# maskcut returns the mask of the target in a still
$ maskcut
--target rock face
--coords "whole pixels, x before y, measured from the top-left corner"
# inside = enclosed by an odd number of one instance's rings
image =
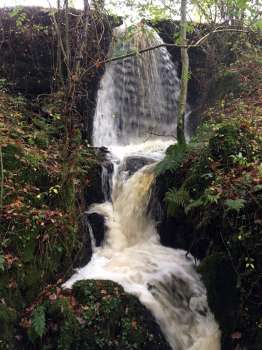
[[[38,97],[40,102],[44,97],[57,89],[59,78],[57,74],[57,42],[53,23],[52,14],[50,10],[37,7],[25,7],[19,6],[12,9],[0,9],[1,27],[0,25],[1,44],[0,67],[0,75],[2,82],[7,86],[10,91],[34,98]],[[113,20],[107,17],[101,18],[98,23],[93,17],[92,13],[90,13],[90,26],[88,26],[88,48],[81,60],[81,65],[86,68],[89,68],[89,73],[78,83],[75,102],[75,106],[78,117],[78,123],[84,138],[91,142],[92,127],[92,123],[97,91],[100,78],[103,73],[103,67],[100,68],[94,67],[93,62],[105,56],[107,52],[111,39],[111,28],[115,25]],[[70,29],[71,56],[73,60],[76,56],[74,43],[77,43],[82,34],[80,27],[79,32],[75,30],[80,12],[78,10],[70,9],[69,23]],[[60,20],[57,15],[57,21],[61,23],[61,30],[64,31],[64,12],[60,11]],[[97,37],[99,37],[99,45],[97,42]],[[89,60],[92,56],[92,62]],[[92,70],[89,66],[93,66]]]
[[[105,224],[105,220],[103,216],[96,213],[92,213],[92,214],[87,215],[87,219],[89,222],[91,226],[93,235],[95,240],[95,245],[100,247],[105,237],[105,232],[106,228]]]
[[[195,246],[191,247],[194,239],[193,234],[193,225],[188,219],[185,214],[183,210],[178,209],[177,214],[175,217],[168,215],[167,210],[165,199],[165,193],[169,190],[170,182],[176,175],[170,173],[163,176],[158,176],[152,190],[151,197],[148,210],[150,214],[156,222],[157,230],[159,234],[161,243],[162,244],[169,247],[183,249],[187,251],[191,251],[192,254],[198,258],[202,258],[201,250],[195,248]]]
[[[110,200],[111,185],[112,179],[113,169],[113,165],[108,158],[108,149],[101,147],[103,148],[95,148],[94,150],[97,161],[95,165],[90,169],[91,173],[89,177],[90,179],[86,186],[84,190],[85,196],[86,205],[89,206],[94,203],[102,203],[107,200]]]
[[[1,9],[0,13],[1,19],[1,26],[0,30],[3,40],[1,44],[0,71],[1,78],[5,78],[12,89],[18,92],[36,95],[50,92],[52,81],[52,56],[54,55],[52,37],[51,17],[48,10],[18,7],[13,9]]]
[[[224,35],[212,36],[212,45],[208,42],[203,45],[189,49],[190,77],[188,84],[188,101],[191,111],[188,117],[188,122],[189,128],[188,133],[192,136],[200,122],[203,112],[208,104],[214,97],[218,98],[217,93],[217,86],[216,81],[220,65],[224,64],[228,65],[238,59],[234,54],[233,43],[238,39],[237,34],[228,33],[224,33]],[[175,38],[179,35],[180,25],[178,21],[163,20],[157,23],[152,24],[158,31],[164,42],[171,44],[175,43]],[[207,24],[198,24],[194,23],[189,24],[195,29],[190,33],[188,33],[188,43],[195,43],[201,38],[212,30]],[[180,48],[176,47],[167,47],[168,50],[177,66],[179,78],[181,75],[181,55]]]
[[[89,210],[94,203],[102,203],[108,200],[111,200],[111,193],[113,169],[113,165],[108,158],[108,149],[101,147],[103,148],[94,148],[94,153],[96,158],[96,162],[89,171],[88,181],[83,189],[82,210],[84,212],[83,223],[83,241],[86,242],[86,253],[82,260],[77,262],[81,263],[77,267],[85,265],[90,260],[92,252],[91,243],[91,239],[95,240],[95,245],[100,246],[104,240],[105,230],[106,229],[104,217],[96,213],[88,213]]]
[[[0,9],[1,25],[0,31],[1,37],[0,75],[10,90],[29,96],[45,95],[56,89],[58,77],[55,72],[57,68],[57,44],[54,32],[52,16],[47,9],[27,7],[19,7],[12,9]],[[80,115],[79,126],[82,126],[83,137],[91,143],[92,138],[93,118],[100,79],[104,71],[104,67],[94,67],[90,69],[94,62],[106,56],[110,45],[112,28],[120,24],[120,21],[109,17],[105,17],[97,24],[95,19],[91,17],[88,35],[89,44],[88,51],[81,60],[81,64],[88,68],[89,72],[78,85],[76,104],[77,111]],[[212,54],[201,48],[194,48],[189,51],[191,72],[191,78],[189,82],[189,103],[192,108],[192,121],[191,125],[198,124],[198,120],[199,110],[204,103],[213,78],[211,72],[215,72],[219,55],[220,45],[216,42]],[[154,25],[165,42],[173,44],[175,34],[179,32],[179,24],[171,21],[162,21]],[[75,27],[79,12],[71,8],[72,15],[69,19],[71,42],[77,42]],[[179,76],[181,70],[180,49],[169,47],[169,51],[178,68]],[[191,35],[190,40],[194,41],[205,32],[206,28],[197,26]],[[63,10],[60,14],[63,31],[64,16]],[[73,44],[71,56],[75,55]],[[101,38],[97,46],[97,36]]]
[[[127,176],[131,176],[132,175],[140,169],[146,165],[148,165],[154,162],[154,160],[146,157],[138,156],[131,156],[126,158],[121,169],[121,171],[123,171],[127,173]]]
[[[25,348],[31,341],[35,349],[39,344],[41,348],[75,350],[75,349],[88,350],[133,350],[137,349],[142,350],[171,350],[150,312],[134,297],[125,293],[122,287],[115,283],[110,281],[103,281],[90,280],[77,282],[74,286],[72,292],[64,293],[58,295],[54,294],[46,298],[37,308],[44,307],[44,315],[46,322],[45,332],[42,338],[36,336],[34,326],[29,329],[25,338]]]

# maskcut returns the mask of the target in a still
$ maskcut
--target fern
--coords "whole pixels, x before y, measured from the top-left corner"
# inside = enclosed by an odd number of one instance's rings
[[[188,214],[192,209],[197,208],[203,205],[204,203],[203,196],[201,196],[201,197],[195,200],[192,200],[185,208],[185,213]]]
[[[190,196],[188,192],[188,191],[183,188],[181,188],[178,190],[177,191],[174,187],[173,189],[171,189],[166,193],[165,200],[167,203],[167,210],[169,215],[174,215],[174,214],[179,207],[185,208],[189,202],[190,200]]]
[[[165,158],[160,162],[159,162],[155,168],[156,175],[158,176],[168,171],[173,172],[171,173],[175,172],[182,163],[184,159],[187,152],[187,145],[183,144],[176,144],[168,148]]]
[[[42,337],[45,331],[46,320],[45,317],[45,310],[43,306],[41,305],[34,310],[34,311],[32,315],[32,327],[35,333],[40,337]]]
[[[240,211],[240,209],[244,208],[246,201],[244,199],[240,199],[232,200],[229,199],[225,201],[225,203],[228,208],[227,210],[234,210],[238,212]]]
[[[4,271],[4,264],[5,260],[3,255],[0,251],[0,271]]]

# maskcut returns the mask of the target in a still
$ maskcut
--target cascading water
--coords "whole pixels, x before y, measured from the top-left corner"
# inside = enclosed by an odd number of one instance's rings
[[[102,80],[101,88],[98,94],[97,106],[94,121],[93,141],[96,146],[105,146],[133,144],[153,135],[166,136],[176,135],[176,128],[177,102],[179,94],[179,80],[177,76],[175,67],[166,49],[162,47],[158,49],[146,52],[142,55],[137,57],[130,57],[123,60],[116,61],[109,65]],[[145,27],[140,29],[130,39],[126,38],[123,41],[126,32],[121,27],[116,30],[117,40],[112,45],[111,51],[114,56],[121,54],[136,48],[137,50],[158,45],[162,43],[161,39],[152,29]]]
[[[154,170],[155,162],[162,158],[167,147],[173,141],[164,137],[175,133],[176,125],[176,115],[179,86],[175,68],[166,49],[162,48],[150,52],[138,58],[130,58],[110,64],[107,68],[101,83],[101,88],[98,94],[97,108],[94,123],[94,144],[98,146],[107,145],[111,151],[114,170],[111,201],[94,205],[88,210],[105,216],[107,229],[106,236],[102,246],[94,248],[94,252],[90,263],[77,271],[63,286],[70,288],[76,281],[84,279],[110,279],[122,285],[126,291],[137,296],[144,305],[152,312],[171,346],[175,350],[220,350],[220,331],[208,306],[204,287],[196,271],[193,258],[184,251],[165,247],[160,244],[154,221],[149,217],[147,210],[151,187],[154,181]],[[136,35],[135,43],[140,48],[161,42],[157,34],[150,30],[146,33]]]

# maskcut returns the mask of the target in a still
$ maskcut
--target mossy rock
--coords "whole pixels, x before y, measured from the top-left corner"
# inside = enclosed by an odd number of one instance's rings
[[[207,289],[207,293],[209,305],[215,316],[225,337],[233,332],[234,332],[237,322],[239,302],[239,292],[237,288],[237,276],[232,266],[232,262],[221,253],[214,253],[211,255],[206,257],[201,263],[199,267],[199,271],[201,274],[205,285]]]
[[[237,95],[236,96],[244,90],[243,83],[242,85],[239,74],[238,72],[228,71],[230,70],[226,71],[219,77],[215,80],[211,82],[210,90],[208,94],[208,99],[210,103],[214,102],[219,99],[223,98],[229,94],[233,95]]]
[[[20,168],[21,166],[21,162],[20,158],[22,157],[23,153],[22,149],[19,145],[15,144],[9,144],[4,147],[3,148],[3,164],[5,165],[5,169],[10,171],[14,171]]]
[[[234,120],[234,123],[230,123],[228,122],[220,127],[217,131],[214,136],[210,138],[208,147],[209,155],[215,160],[220,161],[223,167],[227,168],[234,165],[233,159],[234,155],[238,155],[240,154],[244,157],[249,161],[253,161],[254,155],[258,152],[254,152],[253,145],[254,140],[258,141],[257,135],[252,132],[247,125],[242,125]]]
[[[224,163],[228,163],[225,165],[229,165],[233,162],[230,160],[230,156],[239,152],[238,133],[238,127],[234,125],[227,125],[220,128],[217,132],[215,136],[210,139],[209,144],[209,148],[210,154],[214,159],[222,161]]]
[[[114,282],[106,281],[89,280],[87,281],[81,281],[75,284],[71,293],[66,292],[58,297],[55,301],[45,300],[42,304],[45,309],[45,321],[46,323],[45,332],[42,338],[35,336],[32,328],[28,333],[29,341],[25,341],[26,346],[30,346],[34,349],[41,345],[44,349],[83,350],[153,350],[172,350],[163,336],[151,313],[142,305],[137,298],[124,292],[123,288]]]

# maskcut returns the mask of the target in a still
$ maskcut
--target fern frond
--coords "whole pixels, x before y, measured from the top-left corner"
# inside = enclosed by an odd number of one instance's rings
[[[46,320],[45,317],[45,310],[43,306],[41,305],[34,310],[34,311],[32,315],[32,326],[35,333],[40,337],[42,337],[45,331]]]
[[[184,159],[187,152],[187,145],[185,144],[176,144],[172,146],[167,150],[167,153],[164,159],[156,165],[155,170],[157,176],[158,176],[168,171],[172,172],[172,173],[176,171],[182,163]]]
[[[186,189],[182,188],[181,187],[178,191],[174,188],[172,188],[166,193],[165,200],[167,204],[167,210],[169,215],[174,215],[178,207],[179,208],[180,207],[185,208],[189,202],[190,201],[190,197],[189,193]]]

